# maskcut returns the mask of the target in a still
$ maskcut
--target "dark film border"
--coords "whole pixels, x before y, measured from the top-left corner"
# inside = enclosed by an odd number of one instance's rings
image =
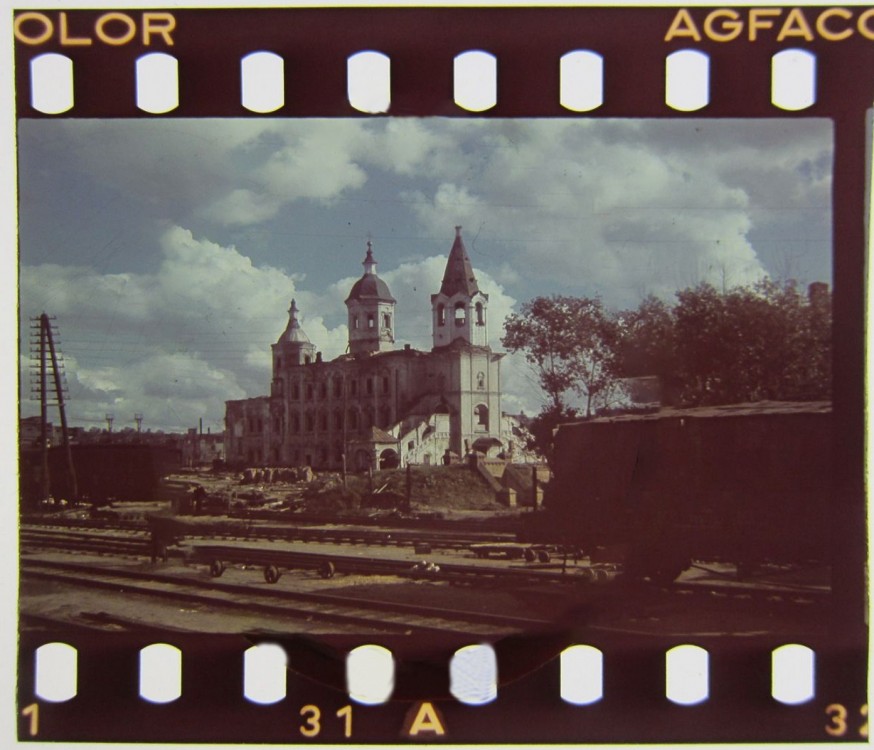
[[[473,116],[453,104],[452,59],[462,51],[483,48],[498,57],[497,105],[476,117],[581,117],[560,106],[558,58],[573,49],[590,49],[605,57],[604,104],[584,117],[830,117],[834,124],[835,163],[833,180],[834,336],[835,502],[828,531],[833,555],[833,619],[827,641],[809,645],[817,652],[817,699],[803,706],[787,708],[772,701],[767,682],[770,649],[783,644],[750,640],[738,654],[710,646],[712,698],[689,721],[689,709],[670,706],[664,698],[663,648],[617,639],[599,645],[605,653],[605,700],[583,711],[560,702],[556,660],[502,688],[494,704],[473,709],[446,699],[441,672],[453,650],[447,643],[431,664],[399,664],[399,691],[410,700],[434,698],[458,742],[555,741],[807,741],[824,739],[824,707],[833,701],[852,706],[864,704],[866,684],[864,438],[864,306],[867,170],[870,159],[867,108],[874,99],[872,80],[859,72],[874,69],[874,42],[856,33],[844,41],[776,42],[774,32],[750,43],[743,35],[729,44],[685,39],[663,42],[677,8],[346,9],[172,10],[177,23],[172,51],[129,45],[61,46],[56,36],[40,46],[14,44],[17,117],[47,117],[29,105],[29,60],[44,52],[61,52],[74,60],[76,104],[64,117],[117,118],[145,116],[135,107],[134,62],[147,51],[168,51],[180,61],[180,105],[168,117],[253,117],[239,102],[239,60],[251,51],[270,50],[286,59],[286,105],[270,117],[361,117],[346,99],[346,58],[367,48],[385,53],[392,60],[392,116]],[[184,651],[183,696],[175,705],[156,709],[136,698],[136,653],[149,639],[55,633],[80,651],[80,693],[73,701],[51,707],[41,724],[40,740],[298,742],[293,723],[296,701],[341,706],[347,701],[337,669],[325,669],[326,685],[290,674],[287,700],[272,708],[247,704],[240,694],[241,652],[250,643],[237,636],[181,636],[173,643]],[[664,102],[664,58],[671,52],[689,47],[707,53],[711,60],[711,103],[689,116],[670,109]],[[770,104],[770,56],[789,47],[800,47],[817,55],[817,100],[810,108],[791,114]],[[397,700],[381,707],[359,709],[354,742],[398,742],[408,702]],[[56,638],[23,634],[19,654],[19,704],[32,701],[33,649]],[[103,11],[67,11],[71,28],[89,29]],[[690,9],[699,27],[710,8]],[[327,734],[316,741],[343,741]],[[821,9],[804,8],[811,18]],[[590,633],[576,642],[593,642]]]

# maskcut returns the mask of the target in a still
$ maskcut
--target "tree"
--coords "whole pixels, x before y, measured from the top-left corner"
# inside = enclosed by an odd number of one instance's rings
[[[549,401],[542,413],[564,414],[569,410],[568,393],[574,393],[584,398],[585,416],[590,417],[597,406],[607,405],[621,387],[617,377],[619,329],[616,319],[605,311],[600,300],[556,295],[549,297],[537,297],[522,305],[520,313],[509,315],[505,322],[505,334],[501,343],[511,352],[524,352],[527,361],[537,368],[540,383]]]
[[[665,302],[650,294],[641,303],[637,309],[625,311],[618,315],[620,337],[619,352],[621,373],[625,377],[633,377],[657,375],[663,378],[669,377],[673,370],[675,362],[675,349],[674,334],[675,322],[673,310]]]
[[[706,284],[679,292],[674,314],[674,334],[675,376],[679,385],[679,402],[685,405],[705,405],[764,400],[808,400],[829,398],[831,391],[831,304],[826,285],[814,285],[810,300],[801,293],[794,282],[780,283],[765,279],[750,287],[737,287],[723,294]]]
[[[527,444],[528,449],[537,449],[550,463],[552,459],[554,429],[561,424],[579,419],[579,412],[573,407],[556,407],[552,405],[545,405],[539,414],[531,419],[527,426],[531,439]]]

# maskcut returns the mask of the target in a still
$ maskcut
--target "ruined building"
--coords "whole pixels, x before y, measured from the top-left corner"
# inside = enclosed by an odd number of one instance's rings
[[[475,450],[490,456],[512,453],[515,421],[501,413],[501,355],[488,348],[488,295],[480,291],[458,226],[439,291],[431,296],[433,346],[430,351],[394,347],[396,324],[396,301],[384,280],[378,277],[372,246],[368,241],[363,274],[353,285],[346,300],[349,336],[348,353],[326,362],[302,329],[294,299],[291,303],[287,327],[272,348],[273,374],[270,396],[226,402],[226,457],[231,465],[308,465],[318,469],[341,469],[345,457],[349,470],[391,468],[411,463],[434,464]]]

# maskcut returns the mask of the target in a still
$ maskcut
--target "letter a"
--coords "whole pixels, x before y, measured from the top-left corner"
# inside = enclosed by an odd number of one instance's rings
[[[663,40],[667,42],[676,37],[690,37],[697,42],[701,42],[701,36],[694,21],[689,13],[688,9],[679,9],[674,19]]]
[[[422,733],[432,733],[436,736],[445,736],[445,729],[443,723],[437,710],[431,702],[421,702],[412,721],[406,734],[410,737],[415,737]]]

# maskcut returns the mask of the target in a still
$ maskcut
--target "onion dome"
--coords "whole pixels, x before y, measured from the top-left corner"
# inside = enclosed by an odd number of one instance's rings
[[[285,330],[279,339],[278,343],[288,342],[289,343],[311,343],[301,326],[297,318],[298,309],[293,298],[289,310],[289,320]]]
[[[373,256],[372,243],[368,240],[366,256],[363,262],[365,271],[362,277],[354,284],[346,301],[347,303],[351,301],[373,301],[395,303],[396,301],[392,296],[387,284],[377,276],[375,269],[377,263]]]

